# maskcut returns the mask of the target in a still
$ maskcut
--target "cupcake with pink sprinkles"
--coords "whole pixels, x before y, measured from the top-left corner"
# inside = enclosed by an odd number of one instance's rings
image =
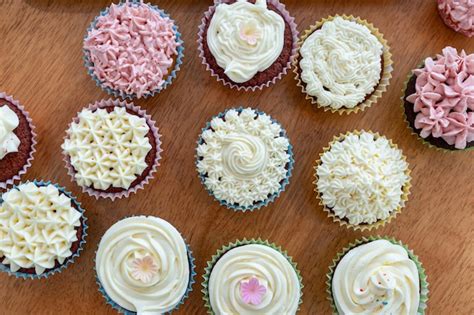
[[[426,142],[436,147],[448,150],[462,150],[474,147],[474,54],[468,54],[463,50],[459,52],[454,48],[447,47],[442,50],[442,53],[433,58],[426,58],[423,65],[419,68],[414,70],[407,82],[404,99],[405,114],[410,127]]]
[[[182,62],[184,48],[178,28],[173,20],[164,11],[153,5],[144,3],[141,1],[133,0],[114,4],[102,11],[99,16],[95,18],[88,30],[84,40],[84,59],[88,72],[97,84],[108,93],[115,96],[129,99],[150,97],[166,88],[176,76]]]

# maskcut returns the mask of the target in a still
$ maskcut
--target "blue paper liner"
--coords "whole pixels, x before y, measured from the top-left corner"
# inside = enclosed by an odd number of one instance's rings
[[[293,151],[293,147],[290,142],[287,152],[289,155],[289,161],[286,166],[287,172],[286,176],[283,180],[280,185],[280,189],[275,193],[269,196],[265,200],[256,202],[252,205],[248,206],[242,206],[235,204],[231,204],[224,200],[220,200],[214,195],[213,191],[207,188],[205,184],[206,175],[198,172],[198,175],[201,182],[210,196],[214,197],[220,204],[220,205],[225,206],[229,209],[236,211],[240,211],[244,212],[249,211],[253,211],[262,207],[266,206],[270,203],[274,201],[285,190],[285,186],[289,184],[289,180],[291,176],[295,161]],[[202,138],[202,133],[207,130],[211,129],[211,121],[215,118],[223,118],[229,110],[236,110],[240,114],[244,109],[243,107],[234,108],[228,109],[212,117],[210,121],[207,122],[205,127],[201,129],[201,134],[197,142],[198,146],[206,142]],[[287,138],[289,141],[286,131],[279,122],[268,115],[272,122],[280,125],[281,129],[280,136]],[[257,109],[252,109],[259,115],[265,114],[264,112]],[[197,170],[197,164],[199,161],[199,157],[196,151],[196,160],[195,164]]]
[[[145,4],[158,11],[162,18],[169,18],[173,23],[173,29],[176,35],[176,42],[180,44],[177,48],[177,55],[175,58],[175,64],[173,70],[168,74],[164,83],[156,89],[142,96],[141,98],[145,98],[152,97],[156,94],[167,88],[177,76],[177,73],[181,68],[184,56],[184,42],[181,37],[181,35],[175,22],[168,14],[157,6],[153,5],[150,3],[143,3],[139,0],[129,0],[127,4],[138,6],[136,5]],[[90,58],[90,53],[88,49],[83,48],[83,61],[88,73],[96,83],[96,85],[109,94],[118,97],[131,100],[137,98],[137,94],[127,94],[119,90],[116,90],[105,86],[97,77],[93,72],[92,68],[93,64]],[[85,41],[88,35],[89,31],[96,27],[97,19],[101,16],[107,15],[109,11],[109,6],[107,8],[101,11],[99,16],[95,17],[93,21],[87,30],[84,40]],[[127,3],[122,0],[119,4],[124,5]]]
[[[187,289],[181,300],[174,308],[166,314],[170,314],[179,308],[189,296],[192,291],[192,287],[195,282],[196,271],[195,270],[196,266],[195,265],[195,259],[192,251],[190,247],[186,242],[183,236],[183,239],[185,242],[187,250],[189,268],[190,268],[189,280]],[[106,301],[106,304],[110,305],[113,309],[117,310],[119,313],[129,315],[134,315],[138,313],[126,309],[121,306],[111,299],[106,292],[101,283],[98,277],[95,265],[96,261],[96,254],[94,257],[94,270],[96,273],[96,277],[95,275],[96,282],[99,287],[98,291],[102,294]],[[124,219],[135,216],[127,216],[122,219]]]
[[[37,187],[42,187],[50,185],[54,185],[60,192],[70,198],[75,207],[75,209],[82,213],[82,236],[80,241],[79,246],[76,252],[65,260],[63,264],[55,268],[49,269],[43,273],[39,275],[35,274],[31,274],[19,272],[11,272],[9,265],[0,264],[0,271],[7,273],[17,278],[28,279],[34,279],[47,278],[51,275],[62,272],[68,266],[73,263],[75,259],[79,256],[86,242],[87,231],[88,227],[87,223],[87,219],[84,214],[85,210],[81,207],[81,203],[77,201],[76,197],[75,197],[63,187],[58,185],[59,184],[54,184],[50,181],[40,181],[35,180],[31,182],[33,182]],[[17,189],[19,185],[30,183],[30,181],[26,181],[13,186],[10,190]],[[4,202],[0,195],[0,205]]]

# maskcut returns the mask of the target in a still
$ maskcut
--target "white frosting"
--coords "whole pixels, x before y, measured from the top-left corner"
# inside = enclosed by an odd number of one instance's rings
[[[267,8],[266,0],[257,0],[255,4],[242,0],[238,0],[231,4],[218,4],[211,20],[207,33],[207,44],[218,65],[225,70],[225,74],[233,81],[237,83],[243,83],[254,77],[256,73],[266,70],[277,60],[283,50],[285,25],[283,18],[275,12]]]
[[[346,20],[337,16],[335,19],[324,23],[320,29],[313,32],[304,42],[300,51],[302,58],[300,62],[301,78],[306,84],[306,92],[317,99],[318,104],[336,109],[343,107],[352,108],[363,102],[367,95],[371,94],[379,83],[381,71],[381,58],[383,51],[383,46],[367,27],[352,21]]]
[[[317,168],[317,187],[324,205],[329,208],[339,217],[348,219],[350,224],[373,223],[378,220],[383,220],[390,216],[391,212],[404,204],[402,199],[403,187],[409,183],[408,164],[404,159],[401,150],[392,147],[386,137],[376,137],[367,132],[362,132],[360,136],[351,133],[341,141],[335,142],[328,151],[324,152],[321,158],[321,163]]]
[[[409,315],[417,314],[420,298],[419,274],[416,265],[409,257],[407,252],[402,246],[393,244],[386,240],[378,240],[358,246],[346,253],[337,265],[332,282],[332,294],[339,314],[386,314]]]
[[[67,132],[68,137],[61,148],[69,155],[71,164],[76,172],[75,179],[80,186],[87,187],[91,186],[95,189],[106,190],[111,187],[128,189],[132,183],[148,166],[145,159],[152,147],[147,136],[150,129],[145,118],[132,114],[127,113],[125,107],[115,107],[113,111],[109,113],[104,109],[98,109],[93,112],[88,109],[84,109],[78,114],[79,122],[73,122]]]
[[[8,153],[17,152],[20,144],[20,141],[13,131],[17,128],[19,124],[19,120],[15,112],[10,109],[7,105],[0,106],[0,160],[4,158]]]
[[[190,275],[190,271],[186,245],[180,233],[168,222],[156,217],[148,216],[125,218],[110,227],[101,239],[96,255],[96,269],[98,278],[108,296],[115,302],[125,309],[142,314],[162,314],[170,311],[179,304],[187,290]],[[134,260],[150,256],[157,268],[149,281],[142,281],[134,276]]]
[[[82,214],[72,206],[71,199],[60,191],[53,185],[39,187],[32,183],[26,183],[12,189],[2,195],[3,202],[0,206],[0,257],[4,257],[2,264],[10,264],[10,269],[14,272],[22,268],[35,268],[36,274],[42,274],[45,270],[54,268],[56,260],[61,264],[72,255],[71,246],[77,239],[75,228],[81,225],[80,219]]]
[[[198,146],[197,151],[198,157],[203,158],[198,161],[197,167],[200,174],[205,175],[205,186],[212,191],[217,199],[226,201],[230,204],[237,204],[244,207],[250,206],[257,202],[265,200],[268,196],[278,192],[281,186],[280,182],[285,178],[287,173],[286,166],[290,159],[288,152],[289,148],[289,140],[279,134],[283,131],[278,123],[273,122],[267,114],[258,114],[255,110],[248,108],[239,113],[236,109],[227,110],[224,118],[215,117],[211,122],[211,129],[205,130],[202,134],[203,143]]]
[[[251,244],[236,247],[225,253],[215,264],[210,275],[208,286],[211,308],[216,315],[225,314],[283,314],[288,315],[297,313],[300,297],[300,284],[297,273],[286,257],[271,247],[257,244]],[[247,281],[251,278],[257,278],[260,284],[266,286],[266,292],[263,297],[262,303],[258,305],[248,304],[243,301],[240,292],[240,285],[242,281]]]

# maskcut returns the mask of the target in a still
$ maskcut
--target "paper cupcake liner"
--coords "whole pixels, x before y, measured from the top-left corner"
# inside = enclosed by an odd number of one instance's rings
[[[420,284],[420,303],[418,309],[417,314],[424,314],[427,307],[428,296],[429,292],[427,278],[425,271],[422,264],[412,250],[411,250],[404,244],[396,239],[383,236],[369,236],[358,239],[344,247],[342,251],[337,254],[329,267],[329,271],[326,275],[326,291],[328,295],[327,299],[330,301],[332,309],[332,314],[338,314],[334,299],[332,293],[332,280],[336,267],[344,255],[345,255],[352,249],[360,245],[373,241],[382,239],[390,242],[393,244],[402,246],[408,253],[409,257],[415,264],[419,272]]]
[[[335,136],[328,146],[323,148],[323,152],[319,154],[319,159],[315,162],[314,171],[314,175],[315,179],[313,183],[315,187],[314,190],[316,192],[319,203],[327,214],[334,222],[338,223],[341,227],[352,228],[353,230],[368,231],[382,227],[391,222],[402,210],[404,208],[409,196],[411,186],[411,171],[409,167],[405,173],[408,179],[402,190],[402,194],[400,204],[395,210],[393,210],[388,218],[382,220],[378,220],[371,224],[361,224],[357,225],[351,224],[345,219],[341,219],[335,214],[333,210],[329,208],[324,204],[321,193],[318,191],[317,184],[318,179],[317,170],[322,163],[321,159],[324,153],[328,151],[335,143],[341,141],[350,134],[354,134],[359,136],[363,131],[372,134],[376,139],[382,137],[387,139],[391,147],[395,149],[399,149],[397,145],[392,142],[392,140],[385,137],[376,132],[369,130],[367,131],[363,130],[356,130]],[[408,163],[406,157],[402,152],[402,160]]]
[[[333,16],[330,16],[319,21],[303,33],[298,43],[297,52],[297,56],[293,62],[293,70],[297,84],[301,89],[306,99],[319,108],[323,108],[326,111],[330,111],[333,113],[346,114],[355,113],[362,111],[376,103],[378,100],[386,90],[392,77],[393,65],[392,56],[389,45],[378,28],[377,28],[366,20],[363,20],[359,17],[355,17],[352,15],[337,15]],[[300,49],[306,39],[315,31],[321,27],[326,22],[334,20],[336,17],[340,17],[346,20],[352,21],[367,27],[383,46],[383,53],[382,57],[383,61],[383,71],[379,83],[369,97],[361,103],[352,108],[346,108],[334,109],[329,106],[323,106],[318,103],[316,98],[306,93],[306,84],[301,80],[299,63],[300,59]]]
[[[169,14],[168,14],[157,6],[150,3],[143,3],[149,6],[158,12],[164,18],[169,18],[173,23],[173,29],[176,35],[176,41],[179,45],[177,48],[177,56],[175,57],[174,68],[167,76],[165,82],[159,87],[142,96],[142,98],[152,97],[164,90],[171,85],[182,65],[184,56],[184,41],[182,40],[182,36],[175,21],[170,18]],[[93,72],[93,64],[90,58],[89,50],[83,48],[83,61],[88,73],[96,83],[96,85],[109,94],[113,96],[131,100],[137,98],[137,94],[128,94],[121,91],[113,89],[104,85],[104,82],[101,82]],[[108,7],[100,12],[99,16],[95,17],[93,21],[87,30],[84,40],[88,37],[88,32],[95,28],[98,18],[109,13],[109,7]],[[129,0],[125,2],[121,0],[119,4],[126,4],[135,5],[142,4],[141,0]]]
[[[285,189],[285,187],[289,184],[289,180],[291,176],[295,161],[293,151],[293,147],[290,142],[290,144],[287,151],[289,155],[289,161],[286,167],[287,173],[285,179],[281,182],[279,191],[266,198],[265,200],[257,202],[252,205],[246,207],[228,203],[227,201],[218,199],[214,194],[212,190],[208,189],[205,184],[206,176],[198,172],[198,176],[202,184],[210,196],[211,196],[220,203],[220,205],[224,206],[232,210],[245,212],[249,211],[251,212],[262,207],[266,207],[270,203],[275,201]],[[227,112],[232,109],[228,109],[214,116],[207,122],[205,127],[201,129],[201,134],[197,142],[197,145],[203,144],[202,133],[206,130],[211,129],[211,121],[215,118],[224,118]],[[272,118],[268,115],[272,122],[276,123],[281,126],[281,131],[280,136],[284,137],[288,139],[286,131],[278,121]],[[240,114],[244,108],[240,107],[238,108],[232,108]],[[199,161],[199,157],[197,152],[195,156],[196,159],[195,164],[197,170],[197,164]],[[264,112],[254,109],[258,115],[264,114]]]
[[[26,163],[23,167],[18,173],[18,174],[7,180],[3,182],[0,181],[0,189],[5,189],[9,186],[13,185],[15,181],[19,181],[21,177],[25,174],[30,167],[34,159],[34,153],[36,152],[37,136],[35,132],[35,127],[29,114],[21,104],[11,96],[4,93],[0,91],[0,99],[4,99],[19,108],[23,115],[26,119],[28,121],[29,127],[31,131],[31,141],[32,141],[28,159]]]
[[[214,0],[214,5],[209,7],[208,11],[205,12],[200,24],[198,34],[198,46],[199,56],[202,60],[202,64],[206,67],[206,70],[210,72],[212,77],[215,77],[217,81],[222,83],[223,85],[239,91],[252,91],[261,90],[266,87],[269,87],[275,83],[288,73],[296,57],[297,53],[298,32],[294,17],[292,17],[286,8],[286,6],[277,0],[267,0],[267,3],[275,6],[286,22],[289,24],[293,38],[293,40],[290,58],[286,65],[279,74],[268,81],[257,86],[239,86],[239,85],[221,77],[214,71],[207,61],[204,52],[203,43],[204,39],[203,36],[207,22],[214,13],[217,5],[221,3],[226,3],[226,0]]]
[[[15,272],[11,271],[8,265],[0,264],[0,271],[7,273],[18,278],[25,279],[36,279],[47,278],[50,276],[61,272],[74,262],[76,258],[80,256],[80,254],[86,244],[87,228],[88,230],[87,219],[84,214],[85,210],[81,207],[81,203],[69,192],[63,187],[56,184],[51,183],[51,181],[39,181],[35,180],[31,182],[33,182],[36,186],[40,187],[44,186],[53,185],[63,194],[70,198],[75,207],[75,209],[82,213],[82,236],[77,251],[65,260],[64,263],[57,267],[52,269],[49,269],[40,275],[24,273],[19,271]],[[10,189],[16,189],[19,187],[15,185]],[[3,202],[0,194],[0,206]],[[26,184],[31,181],[27,181],[20,184]]]
[[[244,238],[243,240],[237,240],[226,245],[217,251],[217,253],[212,256],[211,260],[207,262],[204,272],[202,286],[203,299],[205,303],[205,306],[208,314],[215,314],[211,307],[209,293],[209,279],[213,268],[216,262],[226,253],[230,250],[237,247],[245,245],[256,244],[267,246],[277,251],[283,255],[287,259],[294,269],[297,274],[299,280],[300,288],[300,297],[298,305],[298,312],[300,309],[300,307],[303,302],[303,289],[304,287],[301,274],[297,267],[297,263],[293,261],[291,256],[279,246],[266,240],[262,240],[261,238],[255,239],[248,239]]]
[[[89,105],[87,109],[94,111],[101,108],[112,106],[125,107],[135,113],[139,116],[146,119],[147,124],[155,137],[156,155],[153,165],[146,177],[138,184],[123,191],[115,193],[99,191],[91,187],[80,186],[83,192],[95,197],[96,199],[103,198],[108,198],[114,201],[115,199],[128,198],[130,194],[135,193],[139,190],[144,189],[144,186],[148,184],[151,179],[155,178],[153,174],[157,171],[157,167],[160,165],[159,161],[161,158],[161,151],[162,153],[160,136],[155,120],[143,110],[140,107],[128,102],[119,100],[108,99],[106,100],[101,100]],[[77,183],[75,180],[75,176],[76,172],[70,161],[69,155],[63,150],[63,159],[66,165],[66,168],[72,181]],[[77,115],[68,126],[68,131],[72,123],[77,123],[80,121]],[[68,138],[67,132],[63,142]]]
[[[165,314],[170,314],[174,311],[178,310],[180,306],[184,304],[184,302],[189,296],[193,289],[192,287],[195,282],[196,271],[195,260],[193,253],[190,247],[186,241],[183,236],[186,245],[187,251],[188,261],[190,270],[188,286],[186,291],[181,300],[175,307],[175,308]],[[124,308],[111,299],[106,292],[101,283],[97,275],[96,267],[95,266],[97,249],[94,258],[94,271],[96,274],[95,279],[97,284],[99,288],[98,290],[106,300],[106,304],[110,305],[114,309],[118,311],[119,313],[129,315],[134,315],[138,313],[131,311]],[[136,217],[133,215],[131,216],[125,216],[123,219],[131,217]]]
[[[410,80],[414,75],[411,70],[405,81],[401,92],[401,106],[404,119],[406,124],[412,135],[415,135],[423,144],[432,149],[434,149],[440,152],[447,153],[452,153],[469,151],[474,150],[474,147],[471,147],[463,149],[450,149],[439,147],[427,141],[418,133],[411,127],[410,122],[406,114],[405,107],[405,95],[408,84]],[[416,69],[421,69],[424,65],[424,60],[417,65]]]

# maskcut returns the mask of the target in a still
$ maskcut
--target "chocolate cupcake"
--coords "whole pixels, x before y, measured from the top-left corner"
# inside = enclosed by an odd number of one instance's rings
[[[232,88],[256,91],[255,90],[272,85],[287,72],[296,53],[296,46],[298,34],[294,20],[289,14],[284,5],[277,0],[220,0],[206,12],[199,28],[199,49],[203,64],[217,80]]]
[[[93,196],[113,199],[126,197],[140,189],[152,179],[160,158],[161,147],[160,136],[154,122],[146,112],[133,104],[110,99],[97,102],[82,110],[70,125],[62,147],[69,174],[84,191]]]
[[[441,54],[434,58],[428,57],[420,67],[414,70],[406,83],[403,100],[405,116],[410,128],[426,143],[437,148],[451,151],[471,149],[474,145],[474,54],[466,54],[463,49],[459,54],[456,49],[451,47],[445,47]]]
[[[474,2],[471,0],[438,0],[438,9],[439,13],[445,24],[454,30],[466,36],[470,37],[474,36]]]
[[[368,22],[357,17],[335,15],[318,22],[305,32],[299,42],[298,56],[295,61],[294,70],[298,84],[308,100],[325,110],[346,114],[363,110],[376,102],[387,88],[393,70],[391,56],[387,42],[377,28]]]
[[[28,112],[25,111],[23,106],[17,101],[4,93],[0,92],[0,188],[5,188],[10,185],[19,180],[21,175],[23,175],[31,165],[33,158],[33,154],[35,153],[36,137],[33,124]]]
[[[113,4],[102,12],[93,21],[84,40],[84,59],[88,72],[100,87],[110,94],[124,98],[144,98],[152,96],[170,85],[182,63],[184,47],[176,24],[165,12],[153,5],[136,0],[132,0]]]
[[[84,211],[74,197],[63,188],[49,182],[36,181],[23,183],[14,187],[0,196],[0,270],[24,279],[46,278],[50,275],[61,271],[74,261],[84,246],[87,233],[87,226]]]

